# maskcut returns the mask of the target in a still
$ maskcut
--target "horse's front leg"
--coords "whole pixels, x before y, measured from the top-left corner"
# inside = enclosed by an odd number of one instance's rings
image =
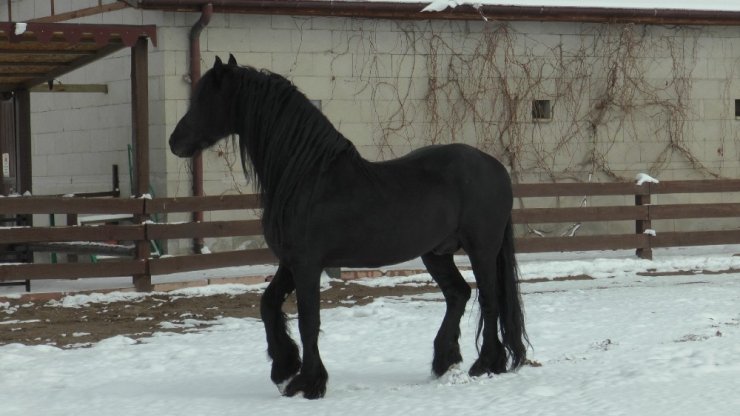
[[[281,308],[285,300],[294,289],[293,277],[288,269],[281,265],[262,296],[261,303],[261,315],[265,329],[268,347],[268,354],[272,361],[271,379],[283,393],[282,385],[298,373],[301,365],[298,347],[289,335],[286,324],[286,317]]]
[[[471,288],[462,276],[456,266],[452,254],[444,255],[436,255],[432,253],[427,253],[421,257],[428,270],[443,292],[447,306],[446,312],[441,326],[434,341],[434,358],[432,364],[432,369],[435,375],[441,376],[453,366],[462,361],[458,340],[460,335],[460,321],[464,313],[467,302],[471,295]]]
[[[303,348],[303,363],[299,374],[286,386],[285,395],[293,396],[299,392],[303,392],[304,398],[315,399],[324,397],[328,375],[320,357],[318,345],[318,340],[320,325],[320,282],[321,268],[307,269],[295,270],[295,280],[298,311],[299,327]]]

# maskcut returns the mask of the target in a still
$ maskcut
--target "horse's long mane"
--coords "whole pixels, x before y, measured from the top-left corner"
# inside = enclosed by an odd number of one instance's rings
[[[246,173],[247,157],[252,164],[263,207],[263,224],[266,236],[271,236],[273,244],[281,244],[283,223],[291,213],[292,208],[305,201],[313,189],[313,185],[320,175],[340,154],[360,158],[355,146],[333,127],[330,121],[290,81],[279,75],[264,70],[260,71],[250,67],[238,67],[237,72],[240,82],[236,103],[237,117],[243,117],[242,125],[238,125],[239,143],[243,167]]]

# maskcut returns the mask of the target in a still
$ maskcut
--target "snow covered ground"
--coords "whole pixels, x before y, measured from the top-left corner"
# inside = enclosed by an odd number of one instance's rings
[[[517,373],[471,380],[462,370],[436,380],[430,376],[432,341],[445,309],[438,294],[378,299],[369,305],[323,310],[320,346],[330,377],[326,399],[316,401],[281,397],[270,381],[261,321],[249,319],[224,318],[208,329],[186,334],[162,334],[139,340],[118,336],[87,348],[64,350],[49,346],[6,345],[0,348],[0,415],[49,416],[186,415],[473,415],[482,413],[508,415],[740,415],[740,272],[670,276],[641,276],[636,273],[652,270],[663,272],[740,269],[739,247],[657,252],[655,262],[637,260],[628,255],[605,256],[543,255],[520,257],[523,279],[586,275],[595,279],[521,284],[529,334],[534,348],[529,357],[542,366],[526,366]],[[462,322],[461,345],[467,369],[475,356],[474,337],[478,306],[472,303]],[[76,296],[67,306],[116,299],[116,294],[93,297]],[[412,278],[378,279],[366,284],[398,284],[402,281],[429,280],[427,275]],[[211,289],[187,289],[192,296]],[[0,298],[0,313],[12,312],[4,308]]]

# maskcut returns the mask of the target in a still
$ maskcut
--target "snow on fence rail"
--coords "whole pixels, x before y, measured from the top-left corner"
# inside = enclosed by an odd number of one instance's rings
[[[260,209],[256,195],[227,195],[207,197],[116,199],[41,197],[0,198],[0,215],[37,214],[67,214],[74,217],[83,214],[127,214],[134,218],[133,225],[77,225],[42,227],[13,227],[0,230],[0,244],[34,248],[38,250],[46,244],[57,250],[68,246],[70,253],[83,244],[85,252],[95,251],[96,245],[82,242],[134,241],[133,256],[114,261],[94,263],[34,264],[7,264],[0,266],[0,281],[70,278],[132,276],[137,290],[151,290],[151,276],[155,275],[231,266],[274,263],[276,259],[268,249],[239,250],[207,254],[171,256],[157,258],[150,255],[149,242],[155,240],[240,236],[255,236],[262,233],[259,220],[214,221],[201,223],[166,224],[147,221],[152,215],[179,212]],[[697,181],[669,181],[639,185],[631,183],[589,183],[519,184],[514,187],[515,198],[521,202],[531,198],[618,196],[634,198],[634,203],[617,205],[543,208],[514,208],[513,219],[516,224],[555,223],[578,223],[592,221],[634,221],[635,233],[547,237],[522,237],[517,239],[517,252],[529,252],[634,249],[639,257],[652,258],[652,248],[678,246],[740,243],[740,229],[680,232],[652,231],[652,220],[740,217],[740,203],[690,203],[651,205],[651,196],[661,194],[736,193],[740,200],[740,180],[702,180]]]

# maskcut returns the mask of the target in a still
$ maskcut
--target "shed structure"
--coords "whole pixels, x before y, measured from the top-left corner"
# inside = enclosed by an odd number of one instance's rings
[[[136,187],[140,194],[145,193],[149,186],[148,159],[148,90],[147,51],[149,38],[156,44],[156,27],[149,26],[49,23],[0,22],[0,92],[2,99],[0,106],[0,151],[3,155],[0,194],[33,193],[32,161],[31,152],[32,143],[31,112],[29,90],[42,84],[47,84],[49,90],[53,90],[55,79],[125,48],[131,48],[132,66],[131,86],[132,106],[133,146],[136,150]]]

